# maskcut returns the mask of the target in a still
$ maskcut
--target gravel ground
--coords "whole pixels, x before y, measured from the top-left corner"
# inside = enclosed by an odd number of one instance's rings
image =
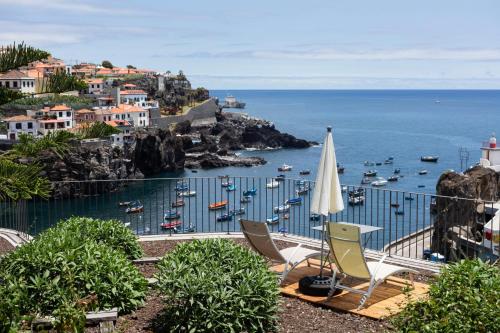
[[[5,239],[1,238],[0,239],[0,255],[5,254],[15,249],[14,248],[9,242],[8,243]]]

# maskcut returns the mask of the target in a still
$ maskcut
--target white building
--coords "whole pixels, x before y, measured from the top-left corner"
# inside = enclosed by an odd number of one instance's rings
[[[29,116],[21,115],[17,115],[19,116],[14,116],[3,120],[7,123],[8,134],[7,135],[9,140],[19,140],[19,134],[24,133],[35,136],[38,136],[38,124],[37,120]]]
[[[120,130],[120,133],[115,134],[111,135],[111,140],[113,145],[119,146],[123,146],[124,143],[131,143],[133,140],[134,127],[128,121],[124,120],[114,120],[110,121],[106,121],[105,123],[111,126]]]
[[[63,104],[61,105],[57,105],[51,108],[47,107],[37,111],[29,110],[27,111],[27,115],[37,119],[39,127],[39,131],[43,136],[52,131],[61,130],[66,130],[74,128],[75,124],[74,111],[69,107]]]
[[[136,105],[125,104],[121,104],[117,106],[110,109],[113,115],[112,120],[125,120],[129,122],[132,126],[137,127],[144,127],[149,126],[149,112],[145,109],[141,107]]]
[[[100,94],[103,92],[104,84],[104,80],[100,78],[93,78],[91,79],[87,79],[86,82],[88,86],[87,91],[90,94]]]
[[[141,90],[129,89],[125,89],[127,90],[120,90],[119,95],[120,93],[120,99],[122,103],[133,104],[143,107],[144,107],[147,99],[147,94],[145,91]]]
[[[485,166],[483,167],[488,167],[498,172],[500,171],[500,148],[497,147],[495,134],[493,133],[488,142],[483,142],[481,149],[481,154],[480,165]]]
[[[35,78],[30,77],[26,74],[18,70],[12,70],[0,76],[0,86],[13,90],[20,91],[18,92],[29,94],[33,94],[36,92],[35,83]]]

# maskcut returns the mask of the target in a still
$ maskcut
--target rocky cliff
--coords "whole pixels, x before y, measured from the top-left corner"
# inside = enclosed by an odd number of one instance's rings
[[[477,166],[463,173],[447,172],[442,174],[437,183],[436,190],[437,197],[436,202],[437,213],[434,224],[434,231],[432,239],[432,250],[445,255],[448,260],[454,260],[471,255],[465,247],[461,246],[460,237],[478,242],[482,242],[484,218],[484,202],[497,201],[500,188],[499,175],[494,171],[488,168]],[[459,200],[455,198],[465,198],[471,200]]]

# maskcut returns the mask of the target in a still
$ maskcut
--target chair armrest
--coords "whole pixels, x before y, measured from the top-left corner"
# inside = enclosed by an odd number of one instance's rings
[[[286,258],[287,262],[286,261],[286,265],[289,265],[291,260],[293,259],[298,249],[301,248],[302,244],[300,242],[294,249],[294,250],[288,258]]]

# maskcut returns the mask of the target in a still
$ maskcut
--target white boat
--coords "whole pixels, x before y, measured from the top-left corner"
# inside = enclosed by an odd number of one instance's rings
[[[364,203],[365,199],[366,198],[362,195],[360,196],[349,196],[348,201],[350,205],[362,205]]]
[[[373,186],[377,187],[381,187],[387,185],[388,181],[385,179],[381,177],[378,178],[370,184]]]
[[[293,167],[289,165],[285,164],[282,165],[282,166],[278,168],[278,171],[291,171]]]
[[[186,191],[178,193],[178,196],[181,197],[192,197],[196,195],[196,191]]]
[[[284,205],[282,205],[275,207],[274,206],[273,212],[278,214],[288,212],[290,209],[290,205],[288,204]]]
[[[424,169],[425,170],[421,170],[417,173],[420,175],[425,175],[429,172],[428,171]]]
[[[341,191],[343,192],[347,192],[348,187],[345,185],[343,187],[342,185]]]
[[[270,189],[279,187],[279,182],[278,182],[274,180],[272,180],[272,181],[266,184],[266,188]]]

